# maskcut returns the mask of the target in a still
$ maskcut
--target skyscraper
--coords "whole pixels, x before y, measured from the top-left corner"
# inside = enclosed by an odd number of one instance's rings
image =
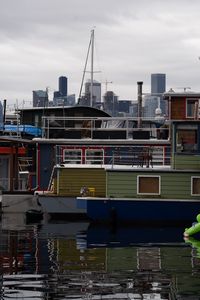
[[[149,118],[155,118],[156,114],[155,115],[156,111],[157,108],[161,109],[161,113],[164,115],[167,114],[167,109],[166,102],[167,101],[163,100],[163,95],[162,95],[166,90],[166,75],[161,73],[154,73],[156,74],[151,74],[151,95],[145,95],[144,100],[144,117]]]
[[[95,80],[93,82],[93,101],[92,106],[96,106],[96,104],[101,102],[101,83]],[[85,95],[89,97],[87,98],[90,98],[91,88],[91,81],[89,78],[85,84]]]
[[[166,76],[165,74],[157,73],[155,74],[151,74],[151,94],[161,94],[165,92],[166,90]]]
[[[40,90],[36,90],[34,91],[33,92],[33,107],[48,107],[48,95],[47,91]]]
[[[68,90],[68,81],[67,77],[63,76],[62,76],[60,77],[59,78],[59,90],[60,96],[65,96],[63,97],[67,96]]]

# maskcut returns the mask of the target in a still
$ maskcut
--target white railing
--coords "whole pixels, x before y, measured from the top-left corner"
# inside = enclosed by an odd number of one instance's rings
[[[140,167],[147,166],[153,166],[157,165],[162,166],[169,166],[171,163],[171,159],[170,154],[166,155],[164,147],[150,146],[135,146],[129,150],[122,149],[118,150],[113,150],[112,155],[106,155],[104,147],[94,148],[89,148],[89,153],[87,149],[82,148],[78,148],[70,149],[63,145],[56,145],[56,164],[97,164],[101,165],[105,164],[116,165],[123,165],[142,166]]]
[[[75,139],[76,138],[93,138],[91,139],[107,137],[115,138],[130,139],[128,138],[139,139],[147,139],[151,138],[162,139],[168,139],[168,126],[160,126],[163,124],[158,121],[154,119],[143,119],[142,127],[137,129],[137,118],[111,117],[64,117],[48,116],[43,118],[43,123],[42,130],[44,138],[49,138],[56,137],[56,132],[62,131],[63,138],[72,138],[73,135]]]

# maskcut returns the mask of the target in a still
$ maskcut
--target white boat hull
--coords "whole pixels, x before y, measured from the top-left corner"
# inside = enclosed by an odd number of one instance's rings
[[[41,210],[41,207],[38,202],[38,197],[37,195],[27,194],[2,194],[2,213],[25,213],[29,210]]]
[[[77,208],[77,202],[76,198],[72,197],[73,198],[62,196],[42,195],[38,195],[38,200],[41,205],[41,208],[44,213],[51,214],[67,214],[76,216],[77,215],[82,215],[86,214],[86,209],[82,208]]]

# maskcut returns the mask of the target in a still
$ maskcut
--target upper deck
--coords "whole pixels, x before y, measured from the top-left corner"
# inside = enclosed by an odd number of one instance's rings
[[[169,140],[169,128],[163,121],[155,120],[144,119],[142,124],[140,128],[138,128],[137,123],[137,118],[121,117],[63,117],[49,116],[43,118],[43,123],[42,130],[43,134],[42,139],[52,139],[79,140],[124,140],[139,140],[140,142],[143,140],[152,141]],[[37,138],[33,140],[36,140],[42,140]]]

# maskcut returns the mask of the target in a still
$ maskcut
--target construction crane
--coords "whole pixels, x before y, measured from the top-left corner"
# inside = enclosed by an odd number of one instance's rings
[[[101,83],[105,84],[105,94],[107,91],[108,84],[112,84],[114,82],[110,81],[109,81],[105,80],[107,81]]]

